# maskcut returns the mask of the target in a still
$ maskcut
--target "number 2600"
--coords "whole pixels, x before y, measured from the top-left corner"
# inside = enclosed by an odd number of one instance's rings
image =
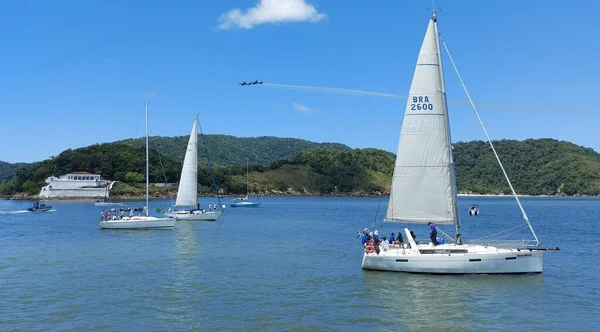
[[[433,105],[431,104],[411,104],[411,110],[433,110]]]

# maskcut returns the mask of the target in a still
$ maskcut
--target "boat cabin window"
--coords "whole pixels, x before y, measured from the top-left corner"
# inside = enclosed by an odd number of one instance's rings
[[[461,253],[465,254],[469,252],[468,251],[464,249],[423,249],[425,250],[420,250],[420,253],[423,254],[438,254],[457,253]]]

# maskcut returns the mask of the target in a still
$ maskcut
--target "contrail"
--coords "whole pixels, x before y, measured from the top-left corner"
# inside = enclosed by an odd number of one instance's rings
[[[565,107],[549,107],[529,105],[507,105],[497,104],[475,103],[480,108],[501,110],[524,111],[528,111],[548,113],[577,114],[592,115],[600,115],[600,108],[589,108],[573,107],[573,109],[569,109]],[[408,96],[381,92],[352,89],[327,87],[281,84],[265,83],[261,86],[272,88],[293,90],[322,92],[346,94],[368,96],[384,98],[404,99]],[[456,102],[450,101],[447,103],[451,106],[464,107],[471,107],[467,102]]]
[[[386,98],[392,98],[405,99],[407,96],[403,96],[394,94],[362,90],[352,89],[336,88],[328,87],[306,86],[294,85],[276,84],[264,83],[263,86],[267,87],[283,89],[298,90],[304,90],[325,92],[338,93],[379,97]]]

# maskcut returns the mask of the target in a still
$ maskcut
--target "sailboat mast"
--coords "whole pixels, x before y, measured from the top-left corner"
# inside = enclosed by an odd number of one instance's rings
[[[455,239],[459,233],[460,235],[460,219],[458,209],[457,188],[456,179],[453,156],[451,134],[450,130],[449,115],[447,107],[447,102],[442,62],[437,19],[437,14],[435,10],[435,3],[433,3],[432,19],[434,24],[437,52],[439,68],[439,72],[443,98],[442,99],[443,105],[446,112],[446,116],[445,118],[449,150],[448,149],[449,157],[452,186],[452,196],[455,219],[454,226],[455,224]]]
[[[145,134],[146,156],[146,211],[145,213],[148,217],[149,201],[149,155],[148,124],[148,105],[146,102],[145,107]]]
[[[196,183],[198,182],[198,140],[197,142],[198,136],[198,128],[197,130],[199,123],[198,114],[196,114],[195,119],[195,126],[196,130],[195,135],[196,143],[194,147],[195,149],[196,158],[194,158],[195,162],[194,167],[194,171],[196,175],[195,179]],[[197,192],[197,184],[196,185],[196,190],[195,199],[196,205],[199,209],[199,207]]]
[[[249,195],[249,161],[247,157],[247,198]]]

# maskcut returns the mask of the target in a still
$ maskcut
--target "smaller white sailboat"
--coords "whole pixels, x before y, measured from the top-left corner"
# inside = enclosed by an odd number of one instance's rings
[[[194,121],[187,148],[182,169],[175,206],[170,208],[165,214],[178,220],[193,220],[214,221],[218,219],[223,211],[216,203],[209,205],[209,210],[201,209],[199,204],[197,195],[198,173],[198,116],[196,116]]]
[[[249,200],[249,171],[248,158],[247,160],[247,195],[244,197],[234,199],[232,203],[229,205],[232,207],[258,207],[260,204],[260,202],[253,202]]]
[[[145,125],[146,165],[146,205],[144,211],[144,215],[133,215],[133,208],[129,214],[126,217],[122,211],[120,215],[109,216],[111,215],[106,210],[103,214],[99,225],[101,229],[169,229],[174,227],[176,219],[168,217],[161,218],[149,216],[148,212],[149,188],[149,156],[148,133],[148,114],[147,103],[145,109],[146,127]]]

